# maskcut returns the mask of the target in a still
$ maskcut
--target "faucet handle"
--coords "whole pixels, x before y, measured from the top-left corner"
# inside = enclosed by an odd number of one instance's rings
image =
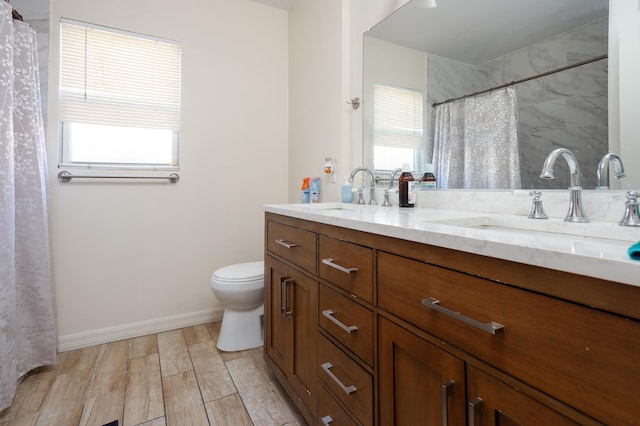
[[[357,204],[366,204],[365,200],[364,199],[363,190],[364,189],[360,188],[358,190],[358,199]]]
[[[388,207],[392,206],[392,205],[389,198],[389,189],[385,189],[384,192],[384,200],[382,204],[383,207]]]
[[[640,193],[636,191],[628,191],[626,195],[627,199],[625,203],[625,212],[623,218],[620,220],[619,225],[624,226],[632,226],[636,227],[640,226],[640,209],[639,204],[637,198],[640,197]]]
[[[530,191],[529,195],[534,197],[532,207],[530,213],[528,217],[531,219],[549,219],[543,208],[541,196],[542,192],[538,190]]]

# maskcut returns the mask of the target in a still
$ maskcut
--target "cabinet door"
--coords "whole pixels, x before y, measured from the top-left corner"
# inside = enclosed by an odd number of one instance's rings
[[[316,413],[317,403],[317,383],[318,379],[317,360],[318,298],[318,282],[303,274],[290,268],[290,281],[286,282],[284,287],[287,293],[285,298],[290,330],[292,354],[289,377],[290,383],[303,402],[312,413]]]
[[[379,411],[381,425],[465,425],[465,389],[464,362],[415,335],[383,318],[379,317]]]
[[[287,343],[288,337],[286,313],[284,308],[285,300],[285,290],[286,280],[290,279],[287,266],[267,255],[265,261],[265,349],[266,353],[279,369],[283,375],[288,376],[287,358],[290,358],[288,345]]]
[[[467,373],[468,409],[469,425],[482,426],[543,425],[549,425],[560,426],[577,424],[555,411],[489,375],[467,364]]]

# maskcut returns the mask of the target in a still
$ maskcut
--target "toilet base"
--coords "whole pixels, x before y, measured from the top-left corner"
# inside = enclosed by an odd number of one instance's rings
[[[250,349],[262,346],[264,342],[263,333],[262,317],[264,313],[264,305],[251,310],[238,310],[229,308],[225,308],[219,336],[216,346],[220,351],[230,352]]]

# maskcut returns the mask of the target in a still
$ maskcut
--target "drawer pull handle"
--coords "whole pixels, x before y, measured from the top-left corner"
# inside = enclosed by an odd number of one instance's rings
[[[329,415],[322,417],[322,424],[325,426],[329,426],[333,421],[332,417]]]
[[[504,332],[504,325],[493,321],[486,323],[482,323],[452,310],[440,306],[440,301],[432,297],[422,300],[422,304],[427,307],[435,310],[457,319],[482,330],[494,335],[499,333]]]
[[[322,311],[322,314],[332,322],[348,333],[350,333],[354,332],[358,330],[358,327],[353,325],[351,326],[347,326],[333,316],[333,311],[328,309]]]
[[[335,263],[334,262],[332,258],[324,258],[326,259],[322,259],[322,263],[331,267],[347,274],[349,274],[357,272],[359,270],[356,268],[346,268]]]
[[[347,395],[351,395],[353,393],[357,390],[354,385],[346,386],[333,374],[330,369],[334,366],[330,362],[326,362],[322,364],[322,368],[325,372]]]
[[[483,399],[478,397],[472,401],[468,401],[468,410],[469,426],[476,426],[476,418],[478,414],[482,414],[483,404]]]
[[[448,418],[448,398],[454,394],[454,387],[455,383],[452,379],[447,383],[442,385],[442,410],[443,426],[448,426],[449,423]]]
[[[297,247],[298,246],[294,243],[288,242],[283,239],[276,239],[275,241],[276,243],[289,249]]]

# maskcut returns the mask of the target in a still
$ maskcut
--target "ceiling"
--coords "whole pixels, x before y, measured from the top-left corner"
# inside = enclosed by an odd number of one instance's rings
[[[568,30],[608,15],[608,0],[437,0],[437,8],[416,8],[409,2],[370,30],[368,35],[417,50],[431,53],[470,64],[479,64],[534,43],[541,41]]]

